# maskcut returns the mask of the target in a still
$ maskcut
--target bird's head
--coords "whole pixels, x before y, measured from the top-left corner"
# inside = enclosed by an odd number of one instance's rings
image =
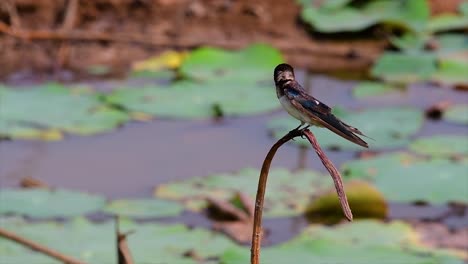
[[[284,82],[293,80],[295,79],[293,67],[288,64],[282,63],[283,64],[279,64],[274,70],[274,80],[276,84],[284,83]]]

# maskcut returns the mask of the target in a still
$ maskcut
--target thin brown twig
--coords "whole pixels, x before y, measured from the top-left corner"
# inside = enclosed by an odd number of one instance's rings
[[[68,264],[84,264],[86,263],[71,257],[63,254],[51,249],[32,241],[6,230],[2,228],[0,228],[0,236],[16,242],[32,249],[33,250],[37,251],[49,256],[62,262]]]
[[[262,215],[264,199],[266,189],[266,185],[270,166],[276,152],[283,144],[292,139],[298,136],[302,135],[302,131],[296,129],[291,131],[283,137],[276,142],[271,148],[266,157],[263,163],[260,174],[258,186],[255,203],[254,219],[254,223],[252,236],[251,255],[251,264],[259,264],[260,248],[261,241],[262,237]]]
[[[265,158],[261,169],[257,191],[256,199],[255,203],[254,222],[252,235],[251,256],[251,264],[259,264],[260,253],[262,234],[262,218],[264,199],[267,180],[271,163],[277,151],[283,144],[292,139],[299,136],[306,136],[318,155],[322,162],[329,172],[333,179],[341,204],[344,214],[349,221],[352,221],[353,217],[349,206],[342,182],[340,173],[338,171],[322,150],[311,131],[307,129],[297,130],[299,129],[294,129],[280,139],[273,145]]]
[[[309,141],[315,150],[317,154],[328,171],[334,182],[335,188],[342,208],[343,212],[348,220],[351,221],[353,220],[353,216],[351,211],[343,185],[342,178],[340,173],[333,164],[328,158],[325,154],[321,148],[312,132],[306,128],[303,133]]]

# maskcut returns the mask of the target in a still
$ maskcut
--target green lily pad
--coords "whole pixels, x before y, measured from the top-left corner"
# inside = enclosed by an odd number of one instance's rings
[[[41,139],[42,132],[54,129],[61,131],[83,135],[87,135],[105,132],[115,128],[120,124],[128,120],[128,115],[124,113],[110,108],[102,104],[97,95],[89,91],[82,89],[67,89],[62,85],[50,83],[42,86],[26,89],[12,89],[4,86],[0,86],[0,99],[2,103],[0,125],[0,135],[15,138],[36,138]]]
[[[241,82],[245,81],[254,83],[264,81],[271,86],[273,70],[275,66],[284,61],[279,51],[268,45],[261,44],[257,44],[238,51],[228,51],[216,48],[212,48],[206,47],[195,50],[184,60],[180,68],[180,72],[183,76],[200,81],[209,81],[219,79],[227,79],[231,81],[237,80]],[[238,89],[241,89],[240,84]]]
[[[468,124],[468,104],[460,104],[449,107],[444,113],[443,116],[445,120],[456,123],[463,124]]]
[[[446,34],[440,34],[436,36],[435,37],[435,41],[436,40],[439,46],[437,50],[437,53],[447,53],[462,52],[467,50],[468,48],[468,36],[467,36],[463,34],[449,33],[444,33]]]
[[[164,217],[177,216],[183,211],[183,207],[179,204],[175,202],[155,199],[138,199],[126,200],[122,199],[120,200],[115,200],[109,203],[104,209],[105,212],[121,216],[140,218],[157,217]]]
[[[371,73],[373,76],[391,82],[404,83],[427,80],[437,71],[435,55],[429,54],[404,54],[393,52],[386,52],[380,57],[379,57],[373,66]]]
[[[120,105],[131,111],[142,112],[161,117],[189,119],[194,118],[206,118],[220,116],[235,116],[268,112],[279,107],[272,81],[272,72],[275,66],[282,61],[280,53],[269,46],[263,45],[253,45],[243,50],[231,52],[213,48],[203,48],[193,51],[183,62],[180,68],[180,74],[186,79],[177,81],[166,87],[153,85],[138,89],[132,89],[126,88],[117,90],[107,97],[107,101]]]
[[[161,263],[185,263],[189,264],[208,263],[208,259],[216,257],[220,255],[228,249],[232,249],[241,248],[232,241],[226,237],[201,228],[197,228],[191,229],[183,225],[166,225],[154,223],[141,224],[131,222],[121,223],[121,228],[123,231],[128,230],[135,231],[126,238],[135,263],[152,263],[156,260]],[[196,260],[201,258],[201,261]]]
[[[466,29],[468,24],[468,15],[446,14],[442,14],[431,18],[428,22],[428,23],[427,27],[430,32],[439,32],[444,31],[459,30]]]
[[[127,243],[135,263],[152,263],[156,260],[161,263],[183,263],[192,264],[201,263],[197,259],[206,259],[207,264],[209,259],[219,256],[227,249],[240,247],[226,237],[201,228],[190,229],[182,225],[165,225],[157,223],[141,224],[126,220],[121,220],[119,226],[121,233],[134,232],[127,236]],[[92,223],[85,219],[79,218],[67,223],[46,222],[42,223],[30,223],[18,220],[0,220],[0,226],[36,242],[88,263],[116,263],[115,226],[114,222]],[[26,263],[30,264],[61,263],[50,258],[8,240],[0,238],[0,248],[2,263]],[[188,252],[194,253],[190,256]]]
[[[179,201],[183,202],[188,209],[197,211],[207,206],[206,199],[208,197],[224,200],[228,200],[234,196],[237,192],[241,192],[251,197],[253,202],[255,198],[259,174],[259,170],[255,169],[244,169],[235,174],[223,174],[204,177],[198,177],[178,182],[164,184],[157,187],[155,191],[155,195],[161,198]],[[326,176],[309,170],[292,173],[285,169],[271,169],[269,176],[268,189],[265,198],[265,204],[264,213],[265,217],[282,217],[298,215],[304,211],[312,195],[316,192],[332,185],[332,181]]]
[[[369,1],[363,6],[359,8],[348,5],[343,5],[350,1],[331,5],[324,5],[317,7],[311,2],[307,5],[303,4],[303,9],[301,13],[301,19],[310,24],[316,30],[323,33],[350,32],[360,31],[377,24],[384,24],[413,31],[420,31],[425,28],[429,15],[429,8],[426,1],[422,0],[402,1]]]
[[[435,136],[431,136],[419,138],[410,144],[410,149],[416,152],[416,153],[428,155],[436,157],[453,156],[458,156],[462,155],[468,156],[468,139],[466,135],[437,135]]]
[[[391,43],[400,50],[401,50],[406,53],[411,53],[416,54],[421,53],[424,48],[424,47],[430,36],[426,34],[410,32],[407,32],[401,36],[392,36],[390,39]]]
[[[464,61],[455,59],[443,59],[438,61],[438,65],[439,65],[438,69],[434,74],[431,79],[437,81],[450,85],[468,85],[468,61]],[[464,58],[468,60],[468,55]]]
[[[131,89],[127,88],[116,90],[106,98],[109,102],[123,106],[130,111],[141,112],[162,117],[187,119],[194,118],[207,118],[216,116],[218,107],[224,116],[235,116],[268,112],[277,108],[280,106],[275,93],[273,85],[265,85],[259,86],[255,84],[236,81],[234,80],[228,81],[224,80],[222,81],[213,81],[206,83],[198,83],[186,81],[177,82],[169,87],[155,86],[148,86],[141,89]]]
[[[61,189],[54,190],[40,189],[0,189],[0,214],[15,214],[38,218],[70,217],[83,215],[97,211],[105,205],[105,199],[101,196]]]
[[[369,220],[367,221],[356,221],[351,224],[343,224],[336,227],[328,227],[312,225],[295,238],[283,244],[263,249],[261,253],[261,259],[262,263],[278,264],[283,263],[348,263],[352,264],[373,263],[405,263],[424,264],[428,263],[439,264],[460,264],[464,261],[453,254],[448,253],[442,250],[423,248],[412,228],[407,224],[400,222],[393,222],[389,224]],[[250,251],[233,248],[226,251],[221,257],[222,263],[232,264],[249,263]]]
[[[380,149],[401,147],[410,143],[408,137],[414,134],[421,128],[424,118],[422,111],[410,108],[401,107],[399,108],[389,108],[367,109],[363,111],[357,112],[342,111],[335,114],[346,123],[360,129],[363,133],[372,138],[367,140],[371,149]],[[336,148],[350,150],[360,150],[363,148],[358,146],[335,134],[327,129],[312,127],[311,130],[315,135],[320,145],[325,148]],[[274,119],[269,123],[269,127],[273,133],[275,138],[279,138],[285,135],[289,131],[297,126],[299,122],[292,118],[278,118]],[[294,143],[310,147],[310,143],[305,139],[295,139]]]
[[[374,181],[377,176],[381,174],[385,171],[397,167],[404,167],[414,163],[422,159],[404,152],[398,152],[396,153],[384,154],[374,157],[366,159],[353,160],[347,162],[342,165],[341,170],[345,179],[365,179],[370,181]]]
[[[423,201],[435,204],[441,204],[449,202],[457,202],[468,203],[468,196],[465,195],[468,191],[468,176],[466,172],[468,169],[468,164],[461,162],[453,162],[446,160],[427,160],[402,154],[384,154],[374,158],[349,162],[343,165],[346,177],[367,179],[374,183],[377,188],[383,193],[387,200],[391,201],[406,202],[414,202]]]
[[[10,220],[1,219],[0,224],[1,227],[33,241],[67,255],[88,263],[117,263],[116,255],[115,236],[115,225],[109,222],[102,224],[94,224],[85,219],[77,218],[70,222],[66,223],[49,222],[35,223],[30,223],[18,219]],[[1,259],[3,263],[25,263],[32,264],[57,263],[62,263],[44,255],[6,239],[0,238],[0,245]]]
[[[345,183],[345,191],[353,214],[354,220],[358,219],[367,218],[385,219],[387,215],[387,204],[382,194],[373,186],[367,182],[358,180],[355,180]],[[341,221],[343,217],[342,209],[334,188],[331,188],[330,190],[322,194],[312,201],[306,210],[306,217],[313,222],[320,222],[330,224],[337,223]]]
[[[460,13],[465,16],[468,16],[468,2],[465,1],[459,4],[459,8],[458,8]]]
[[[387,95],[400,92],[403,90],[391,85],[379,82],[362,82],[353,88],[353,96],[360,99],[377,96]]]

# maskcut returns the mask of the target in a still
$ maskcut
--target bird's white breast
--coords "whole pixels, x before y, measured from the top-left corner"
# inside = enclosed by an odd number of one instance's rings
[[[279,98],[279,100],[282,106],[289,114],[297,119],[302,122],[311,124],[312,123],[313,123],[309,117],[305,114],[302,113],[293,106],[290,101],[286,96],[283,96]]]

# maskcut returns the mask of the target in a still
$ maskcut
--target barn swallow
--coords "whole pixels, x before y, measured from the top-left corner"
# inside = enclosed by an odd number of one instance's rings
[[[302,123],[295,129],[298,129],[305,124],[309,124],[304,129],[312,125],[321,127],[325,127],[342,137],[354,143],[363,147],[368,148],[368,144],[357,135],[366,137],[363,133],[356,128],[348,125],[332,114],[330,107],[316,99],[307,93],[301,85],[296,81],[293,68],[289,65],[284,63],[278,65],[274,70],[274,79],[276,87],[277,96],[283,108],[292,116],[300,121]]]

